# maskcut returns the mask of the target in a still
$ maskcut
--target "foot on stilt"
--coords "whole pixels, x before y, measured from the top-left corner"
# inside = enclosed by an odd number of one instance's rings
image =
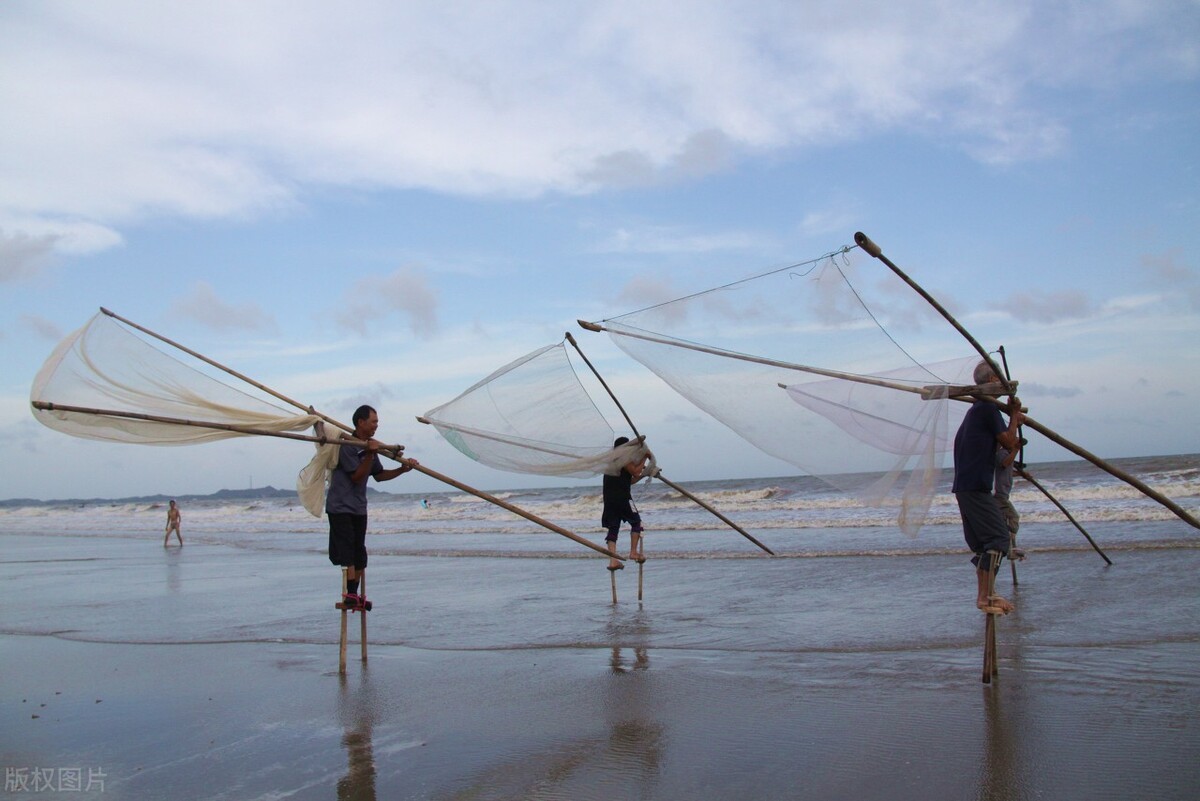
[[[618,563],[614,565],[610,565],[606,568],[610,571],[615,571],[624,569],[625,565],[622,563]]]
[[[1025,551],[1017,548],[1013,548],[1010,553],[1009,560],[1016,561],[1022,561],[1026,559],[1027,555]]]
[[[984,602],[977,602],[977,606],[980,610],[990,614],[1000,614],[1005,615],[1015,610],[1015,605],[1000,596],[992,595]]]

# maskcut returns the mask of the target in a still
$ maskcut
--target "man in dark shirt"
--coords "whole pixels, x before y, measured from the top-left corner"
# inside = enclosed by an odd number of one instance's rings
[[[365,543],[367,527],[367,508],[366,485],[368,476],[378,481],[387,481],[413,469],[411,464],[385,470],[377,454],[382,444],[373,438],[379,423],[376,410],[364,404],[355,411],[352,420],[355,429],[353,437],[367,443],[366,447],[344,444],[340,445],[337,465],[331,470],[326,501],[326,511],[330,525],[329,546],[329,558],[332,563],[347,568],[347,588],[342,602],[351,607],[362,607],[366,601],[358,595],[359,581],[367,565],[368,558]]]
[[[629,558],[641,562],[645,561],[641,546],[643,528],[640,515],[632,503],[631,490],[632,484],[641,479],[648,458],[648,454],[639,460],[632,461],[623,466],[616,475],[603,475],[603,496],[602,526],[607,530],[606,543],[609,553],[615,553],[619,530],[622,522],[631,523]],[[608,570],[622,570],[624,565],[616,559],[610,559]],[[628,443],[630,439],[618,436],[614,443],[614,448]]]
[[[986,611],[1010,612],[1015,608],[1011,602],[998,596],[989,595],[991,570],[999,570],[999,557],[992,566],[988,552],[993,551],[1002,555],[1008,551],[1010,537],[1007,524],[992,494],[995,476],[996,454],[998,445],[1013,453],[1019,446],[1018,428],[1024,420],[1019,401],[1014,395],[1010,400],[1010,419],[1006,426],[998,406],[986,400],[977,400],[968,411],[956,435],[954,443],[954,476],[953,491],[959,506],[966,542],[974,555],[971,561],[975,565],[977,580],[977,607]],[[974,380],[977,385],[994,383],[1000,381],[987,361],[981,361],[974,370]]]

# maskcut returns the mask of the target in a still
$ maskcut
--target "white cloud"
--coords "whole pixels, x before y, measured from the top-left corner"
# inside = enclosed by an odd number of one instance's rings
[[[173,313],[200,323],[210,329],[220,331],[238,330],[253,331],[273,331],[277,327],[274,318],[254,303],[232,304],[219,297],[213,287],[205,281],[195,282],[188,294],[175,300],[172,305]]]
[[[681,254],[699,254],[730,250],[758,250],[768,244],[763,236],[746,231],[697,232],[677,227],[643,225],[618,228],[610,233],[606,241],[597,246],[596,251],[602,253]]]
[[[1051,323],[1063,320],[1088,318],[1095,313],[1096,308],[1085,292],[1067,290],[1050,293],[1015,293],[993,307],[1005,311],[1015,319],[1022,322]]]
[[[41,338],[55,342],[57,342],[62,339],[64,335],[62,329],[56,324],[40,316],[31,314],[24,314],[21,318],[23,324]]]
[[[339,324],[364,336],[384,324],[393,312],[399,312],[408,319],[411,332],[422,338],[428,338],[437,332],[437,295],[424,271],[411,267],[406,267],[386,276],[368,276],[358,279],[347,293],[337,318]]]
[[[32,236],[24,232],[19,232],[13,235],[7,235],[0,228],[0,283],[13,281],[33,275],[48,262],[57,240],[53,235]]]
[[[523,197],[670,181],[724,170],[737,158],[774,149],[819,146],[898,131],[943,139],[990,163],[1040,158],[1070,141],[1070,91],[1104,91],[1155,75],[1190,78],[1200,70],[1197,8],[1189,2],[1068,4],[1043,11],[1032,3],[914,2],[888,6],[865,0],[812,4],[680,3],[624,0],[559,7],[530,2],[421,4],[284,2],[179,4],[156,12],[133,0],[104,0],[92,3],[8,3],[0,13],[0,47],[6,55],[0,95],[7,122],[0,130],[0,224],[35,237],[34,224],[63,231],[83,223],[107,230],[153,216],[242,217],[299,203],[317,185],[432,189],[443,192]]]

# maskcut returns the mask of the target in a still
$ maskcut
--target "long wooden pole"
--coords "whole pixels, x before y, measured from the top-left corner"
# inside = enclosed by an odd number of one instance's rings
[[[589,548],[607,558],[614,558],[623,562],[625,558],[611,553],[607,550],[572,532],[508,502],[465,484],[404,457],[399,457],[397,461],[437,480],[492,503],[513,513]]]
[[[154,331],[144,327],[101,306],[102,313],[148,335],[174,347],[263,391],[291,405],[315,415],[347,432],[354,432],[353,428],[342,423],[317,411],[313,407],[305,405],[235,370]]]
[[[635,436],[641,436],[636,426],[613,391],[599,372],[584,353],[573,336],[570,332],[565,332],[565,337],[576,350],[606,391],[628,423]]]
[[[1106,555],[1088,533],[1062,504],[1031,475],[1023,469],[1018,468],[1015,472],[1024,479],[1030,482],[1046,496],[1085,537],[1095,550],[1109,565],[1113,564],[1112,560]]]
[[[655,476],[664,483],[711,513],[767,553],[774,556],[774,552],[716,509],[699,498],[663,476],[660,469]],[[641,437],[636,426],[612,390],[596,368],[587,357],[570,332],[566,332],[565,336],[582,358],[602,385],[623,415],[636,436]],[[582,326],[584,321],[578,321]]]
[[[749,355],[736,352],[658,336],[646,333],[638,333],[628,330],[615,331],[598,323],[578,320],[579,325],[587,330],[598,332],[607,332],[655,343],[668,345],[694,351],[778,368],[803,372],[860,383],[924,395],[928,394],[927,388],[850,373]]]
[[[274,431],[253,426],[221,423],[213,421],[200,421],[119,410],[113,410],[67,405],[42,401],[31,401],[31,405],[38,410],[53,412],[57,411],[98,416],[137,420],[231,432],[248,435],[267,436],[324,444],[347,444],[365,447],[369,443],[353,438],[332,438],[284,431]],[[404,446],[399,445],[385,445],[384,448],[391,452],[403,452]]]
[[[1009,559],[1012,581],[1014,587],[1018,586],[1018,579],[1015,554],[1017,547],[1016,531],[1010,531],[1010,540]],[[1012,468],[1013,461],[1024,464],[1024,446],[1025,440],[1022,427],[1018,426],[1018,452],[1008,458],[1009,465],[1005,469],[1006,471]],[[1007,360],[1004,345],[999,345],[998,350],[1006,379],[1011,381],[1011,373]],[[1008,523],[1008,514],[1006,510],[1005,517]],[[1011,500],[1006,502],[1011,506]],[[1011,492],[1011,480],[1009,488]]]
[[[668,480],[659,472],[656,477],[675,490],[704,508],[741,534],[747,539],[767,553],[774,556],[774,552],[716,509],[698,497],[676,484]]]
[[[380,450],[380,452],[398,462],[430,477],[496,505],[589,548],[605,557],[625,561],[622,557],[609,554],[607,550],[559,526],[490,494],[465,484],[402,456],[403,446],[384,446],[391,451]],[[179,349],[260,389],[308,413],[313,414],[345,431],[354,432],[352,428],[270,388],[230,368],[143,327],[124,319],[103,308],[104,313]],[[302,435],[288,435],[288,438],[325,442],[324,438],[309,437]],[[142,419],[153,419],[150,415]]]
[[[346,444],[366,447],[367,443],[358,439],[342,438],[337,440],[288,432],[276,432],[248,427],[211,422],[193,421],[184,419],[113,410],[94,409],[35,401],[31,404],[36,408],[51,411],[62,411],[140,420],[209,429],[234,431],[239,433],[278,437],[324,444]],[[523,509],[442,474],[401,455],[404,446],[385,445],[380,452],[396,461],[446,484],[479,497],[588,547],[605,556],[625,561],[623,557],[610,555],[608,551],[573,533]]]
[[[1200,528],[1200,522],[1177,504],[1133,476],[1071,442],[1026,416],[1024,423],[1061,446],[1084,458],[1103,470],[1133,486],[1167,508],[1193,527]],[[867,253],[880,260],[931,304],[980,354],[991,366],[996,375],[1008,390],[1011,386],[999,368],[983,348],[950,313],[886,257],[882,253],[881,248],[860,232],[855,234],[855,240]]]
[[[987,351],[937,300],[893,263],[883,254],[881,248],[862,232],[856,232],[854,236],[855,241],[865,252],[881,261],[940,313],[971,345],[989,365],[1009,393],[1013,390],[1003,372]]]

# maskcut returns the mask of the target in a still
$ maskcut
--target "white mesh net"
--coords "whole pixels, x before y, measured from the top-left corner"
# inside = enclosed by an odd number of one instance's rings
[[[942,464],[966,405],[947,401],[945,384],[969,384],[978,355],[922,364],[891,337],[886,328],[905,329],[918,342],[922,324],[938,320],[921,306],[868,301],[856,277],[864,257],[858,248],[848,248],[831,255],[603,321],[614,342],[690,401],[760,449],[873,505],[895,507],[898,526],[912,536],[918,531],[937,486]],[[912,293],[889,284],[890,274],[871,284],[877,296],[902,298]],[[929,353],[946,344],[935,339]]]
[[[614,432],[579,380],[568,357],[563,341],[529,353],[490,374],[449,402],[428,411],[422,418],[432,424],[447,441],[471,459],[503,471],[580,478],[619,472],[622,465],[641,459],[648,451],[637,441],[613,448]]]
[[[251,435],[255,432],[206,427],[202,424],[248,427],[267,432],[299,431],[310,427],[320,418],[303,414],[299,415],[222,383],[153,347],[104,313],[98,313],[86,325],[63,340],[42,367],[31,388],[31,401],[90,410],[33,409],[34,416],[47,427],[78,437],[119,442],[158,445],[185,445]],[[167,418],[181,422],[135,419],[132,415]],[[124,413],[132,416],[115,416],[109,412]]]

